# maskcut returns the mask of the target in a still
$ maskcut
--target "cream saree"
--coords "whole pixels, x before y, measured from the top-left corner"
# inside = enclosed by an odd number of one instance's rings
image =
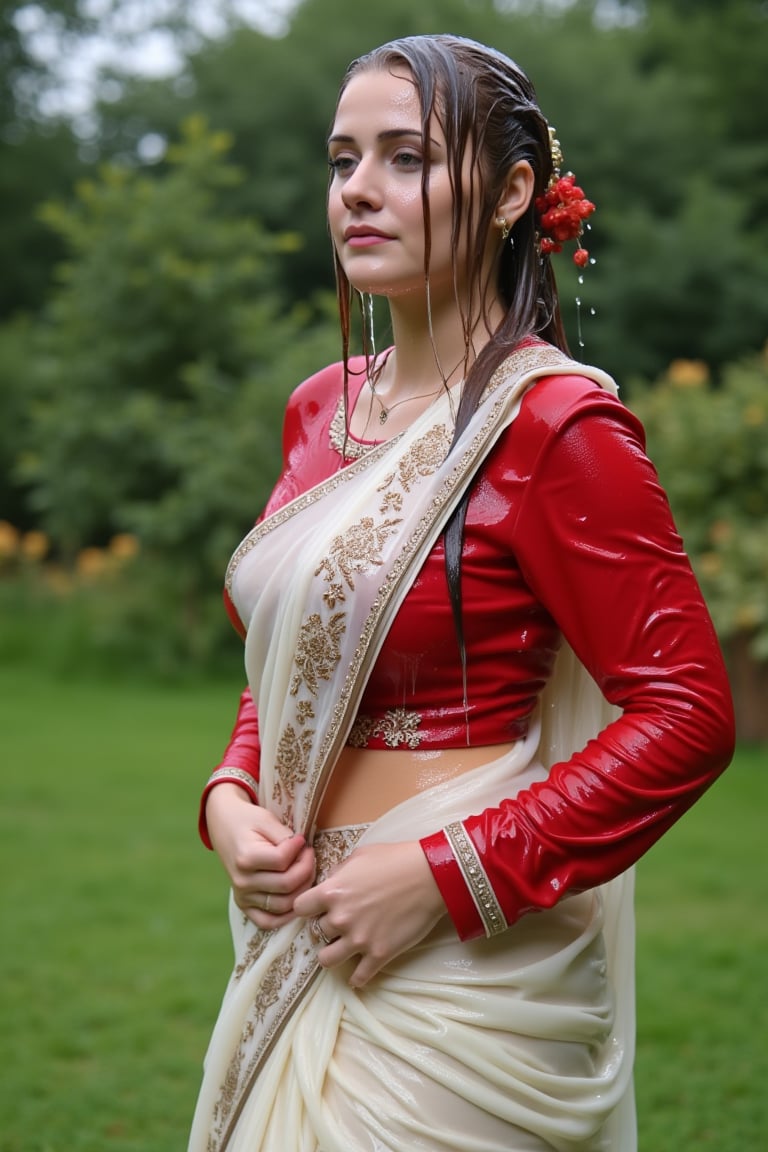
[[[447,918],[420,946],[399,957],[362,990],[349,989],[346,969],[321,970],[307,923],[298,920],[272,933],[258,930],[231,904],[235,965],[209,1047],[189,1152],[471,1152],[635,1152],[632,1078],[634,1020],[632,878],[630,873],[601,889],[573,896],[486,939],[461,944]],[[613,381],[596,369],[578,366],[548,345],[520,348],[498,368],[468,429],[450,452],[453,397],[443,396],[399,438],[382,445],[259,524],[234,553],[226,579],[247,630],[245,665],[259,713],[262,748],[260,802],[315,843],[321,879],[358,844],[417,839],[526,788],[603,726],[611,717],[595,686],[567,648],[562,651],[529,734],[506,755],[456,779],[415,795],[366,828],[315,831],[315,816],[387,628],[461,494],[501,432],[515,417],[525,390],[542,374],[579,372],[614,390]]]

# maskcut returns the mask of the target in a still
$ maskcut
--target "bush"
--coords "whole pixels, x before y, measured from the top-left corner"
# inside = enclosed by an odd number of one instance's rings
[[[768,662],[768,347],[765,353],[727,367],[719,384],[712,382],[703,363],[680,361],[673,363],[657,385],[633,388],[631,405],[645,424],[649,450],[667,493],[722,642],[747,639],[752,657],[759,662]]]

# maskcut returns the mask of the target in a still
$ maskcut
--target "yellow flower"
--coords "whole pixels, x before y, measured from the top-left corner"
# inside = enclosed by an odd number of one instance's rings
[[[714,577],[718,575],[722,568],[722,559],[716,552],[708,552],[702,554],[699,558],[697,567],[701,574],[710,577]]]
[[[120,562],[125,562],[134,559],[138,554],[140,550],[140,544],[138,538],[134,535],[126,533],[115,534],[109,544],[109,552],[114,559]]]
[[[751,403],[743,410],[743,420],[746,425],[750,427],[756,427],[762,425],[765,421],[765,410],[762,405],[755,403]]]
[[[759,622],[760,614],[755,605],[744,604],[737,609],[734,615],[734,622],[739,629],[749,631],[756,627]]]
[[[76,569],[79,575],[87,579],[96,579],[103,574],[107,566],[107,555],[105,551],[94,547],[89,547],[80,551],[76,560]]]
[[[709,381],[709,370],[707,364],[700,360],[676,359],[670,363],[666,374],[668,382],[677,388],[699,388]]]
[[[726,543],[733,537],[733,529],[732,525],[729,521],[720,519],[712,523],[709,530],[709,538],[715,545]]]
[[[49,540],[47,536],[44,532],[37,530],[30,530],[24,534],[21,540],[20,549],[24,557],[28,560],[34,562],[39,562],[46,556],[49,550]]]
[[[13,525],[6,521],[0,521],[0,558],[11,557],[15,555],[18,549],[20,535],[17,529]]]

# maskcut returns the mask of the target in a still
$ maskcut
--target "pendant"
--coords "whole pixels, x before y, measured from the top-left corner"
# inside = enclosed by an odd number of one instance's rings
[[[380,424],[386,424],[388,417],[388,411],[383,406],[380,411],[378,419]]]

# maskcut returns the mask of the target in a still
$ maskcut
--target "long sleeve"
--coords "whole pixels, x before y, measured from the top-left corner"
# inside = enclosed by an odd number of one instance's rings
[[[612,397],[599,393],[578,397],[554,418],[547,408],[556,389],[533,389],[528,407],[529,451],[535,451],[514,525],[511,547],[527,582],[605,695],[623,714],[570,760],[553,765],[546,781],[421,842],[460,937],[468,939],[485,931],[477,906],[478,893],[487,882],[509,926],[526,912],[551,906],[564,896],[605,882],[635,863],[705,790],[731,760],[734,738],[732,702],[718,641],[653,467],[645,455],[642,430],[632,415]],[[465,879],[467,852],[479,871],[480,885]]]
[[[207,848],[212,848],[206,821],[206,802],[212,788],[225,781],[237,784],[247,792],[252,802],[257,800],[261,752],[257,711],[250,691],[247,687],[241,694],[232,733],[220,763],[207,782],[200,797],[198,820],[198,829],[200,837]]]

